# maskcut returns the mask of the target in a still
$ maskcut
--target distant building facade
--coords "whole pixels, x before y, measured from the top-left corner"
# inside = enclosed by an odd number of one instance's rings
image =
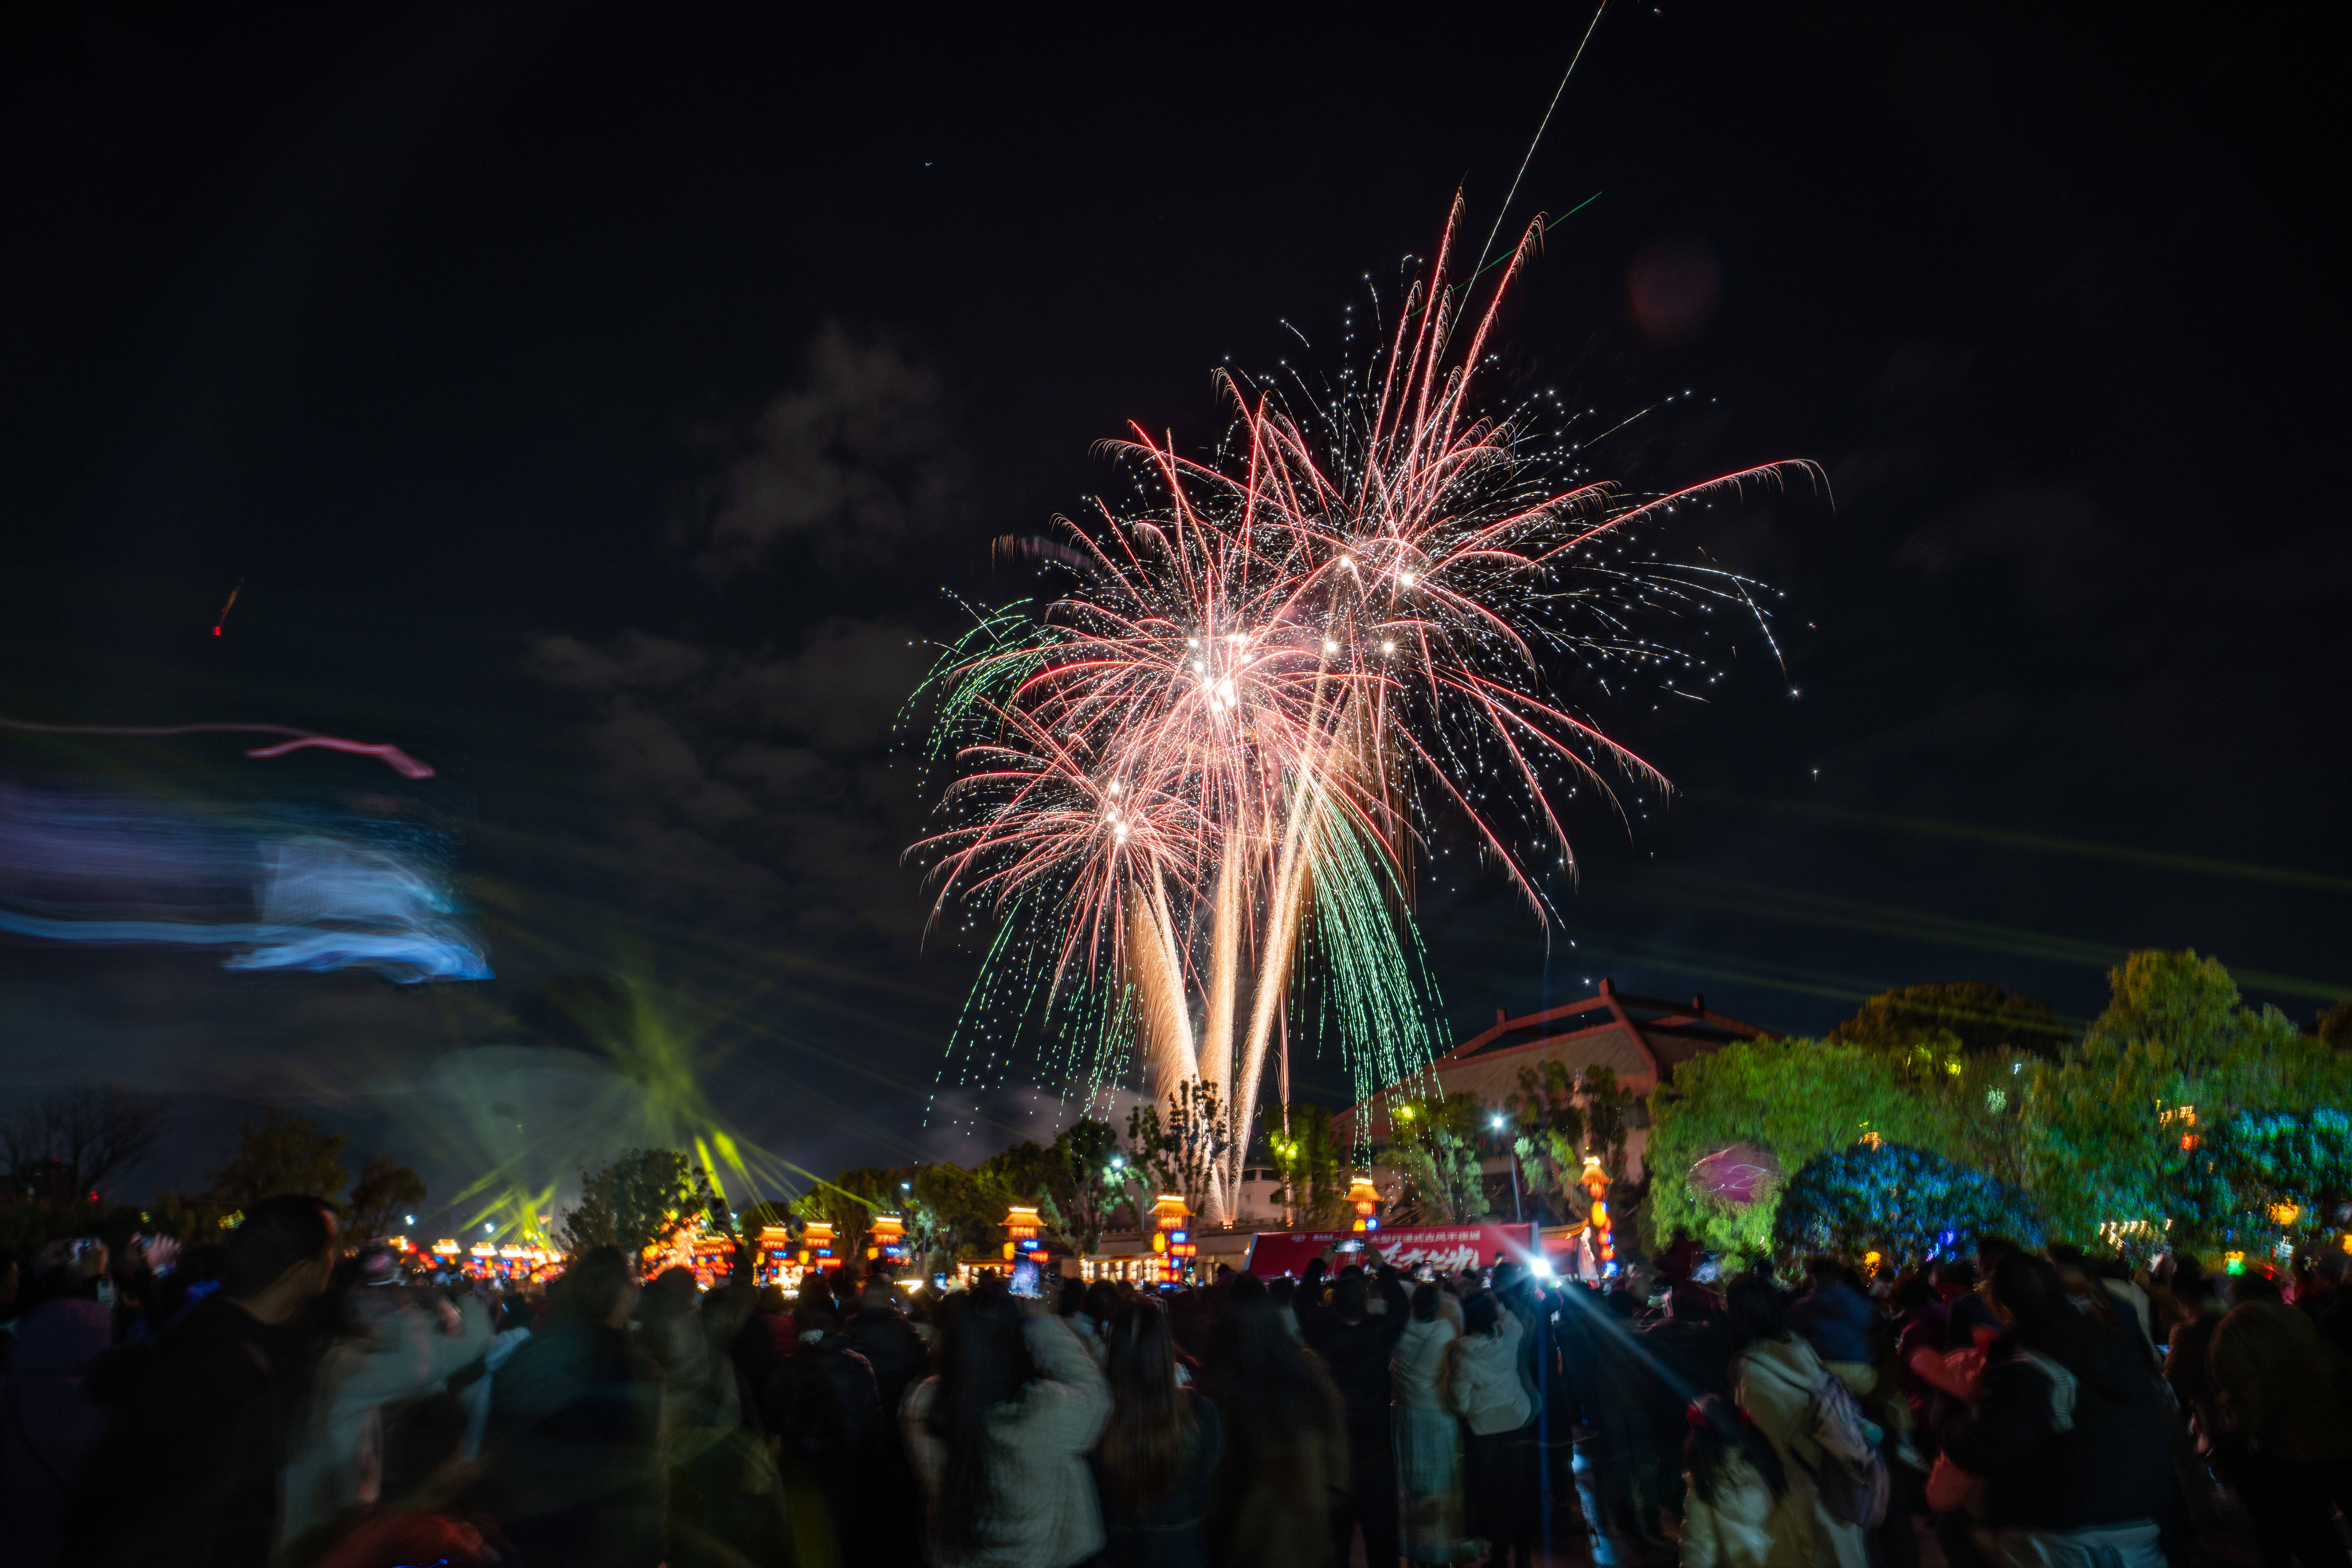
[[[1546,1061],[1558,1061],[1573,1080],[1593,1068],[1607,1068],[1635,1098],[1627,1142],[1628,1174],[1640,1181],[1649,1121],[1645,1097],[1661,1083],[1671,1081],[1675,1066],[1742,1040],[1762,1037],[1767,1030],[1707,1008],[1702,994],[1680,1003],[1622,994],[1604,976],[1593,995],[1516,1019],[1497,1012],[1496,1025],[1455,1047],[1433,1062],[1432,1069],[1446,1094],[1469,1093],[1496,1107],[1520,1091],[1519,1072]],[[1341,1120],[1350,1139],[1360,1131],[1376,1149],[1390,1142],[1389,1090],[1351,1109]],[[1498,1158],[1490,1163],[1507,1176],[1507,1161]],[[1407,1093],[1420,1092],[1418,1085],[1392,1086]]]

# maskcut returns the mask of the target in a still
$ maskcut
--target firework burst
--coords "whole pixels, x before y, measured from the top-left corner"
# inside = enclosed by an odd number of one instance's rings
[[[1438,816],[1454,816],[1543,921],[1545,876],[1575,862],[1556,803],[1583,784],[1614,803],[1613,783],[1664,788],[1662,774],[1547,689],[1548,663],[1617,658],[1671,674],[1690,660],[1641,633],[1643,609],[1756,608],[1748,583],[1725,573],[1627,559],[1628,533],[1705,496],[1811,466],[1771,463],[1648,498],[1581,478],[1534,433],[1544,405],[1485,415],[1474,400],[1501,302],[1537,247],[1543,226],[1531,226],[1481,304],[1448,275],[1463,213],[1457,197],[1433,268],[1409,289],[1368,363],[1326,399],[1222,374],[1235,421],[1223,452],[1199,461],[1142,430],[1108,446],[1138,476],[1142,504],[1059,522],[1066,538],[1035,548],[1081,580],[1039,615],[1023,607],[985,616],[934,670],[933,756],[951,767],[940,829],[916,846],[938,879],[936,916],[959,906],[1000,927],[962,1035],[1009,999],[1089,1041],[1097,1073],[1139,1046],[1153,1100],[1188,1079],[1214,1085],[1232,1121],[1227,1165],[1209,1196],[1218,1221],[1246,1152],[1270,1046],[1312,963],[1314,1004],[1339,1035],[1360,1089],[1384,1087],[1428,1064],[1437,1018],[1408,916],[1413,866]]]

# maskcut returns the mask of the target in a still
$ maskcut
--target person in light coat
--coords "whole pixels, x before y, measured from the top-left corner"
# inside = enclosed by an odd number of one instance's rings
[[[455,1303],[436,1291],[410,1289],[401,1282],[396,1258],[386,1249],[371,1247],[353,1260],[354,1278],[344,1301],[347,1332],[334,1342],[320,1363],[306,1432],[297,1440],[285,1472],[279,1542],[282,1549],[332,1525],[350,1509],[382,1501],[385,1451],[384,1410],[395,1403],[440,1391],[451,1374],[485,1354],[491,1334],[482,1301],[469,1294]]]
[[[1519,1370],[1519,1349],[1525,1329],[1493,1292],[1479,1292],[1464,1304],[1465,1332],[1454,1344],[1449,1404],[1468,1427],[1465,1463],[1470,1531],[1494,1543],[1498,1563],[1506,1546],[1524,1564],[1538,1532],[1537,1479],[1524,1460],[1532,1450],[1519,1439],[1537,1414]]]
[[[1040,1301],[1016,1300],[1002,1281],[991,1279],[951,1298],[942,1310],[944,1347],[939,1373],[910,1387],[900,1414],[907,1448],[929,1500],[925,1556],[934,1568],[1066,1568],[1096,1556],[1106,1542],[1094,1482],[1087,1464],[1110,1415],[1111,1398],[1105,1376],[1072,1330]]]
[[[1465,1522],[1460,1427],[1448,1399],[1454,1328],[1440,1312],[1441,1290],[1435,1284],[1423,1283],[1412,1294],[1408,1321],[1392,1353],[1391,1367],[1394,1398],[1393,1419],[1402,1504],[1401,1546],[1405,1559],[1415,1563],[1465,1563],[1478,1554]]]
[[[1734,1281],[1727,1294],[1736,1352],[1733,1367],[1734,1401],[1765,1436],[1781,1462],[1788,1484],[1770,1517],[1771,1552],[1769,1568],[1868,1568],[1866,1532],[1859,1525],[1834,1518],[1823,1502],[1812,1478],[1830,1458],[1811,1436],[1813,1396],[1829,1373],[1811,1344],[1790,1331],[1782,1316],[1779,1297],[1766,1281],[1750,1275]]]

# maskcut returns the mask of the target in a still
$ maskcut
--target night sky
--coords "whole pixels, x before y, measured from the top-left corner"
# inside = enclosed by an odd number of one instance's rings
[[[205,811],[223,801],[430,824],[454,844],[456,883],[497,978],[400,987],[372,974],[231,974],[214,954],[0,940],[6,1097],[106,1079],[172,1092],[183,1108],[142,1183],[196,1183],[255,1104],[287,1103],[422,1167],[441,1194],[470,1175],[426,1085],[487,1049],[593,1058],[594,998],[634,986],[680,1067],[735,1129],[801,1168],[985,1152],[1052,1120],[1049,1095],[929,1104],[971,958],[924,929],[920,874],[899,860],[927,808],[892,719],[958,608],[1038,591],[988,548],[1118,482],[1092,445],[1135,420],[1202,449],[1222,428],[1208,374],[1220,363],[1338,368],[1340,312],[1431,248],[1458,185],[1483,236],[1591,15],[1579,9],[872,10],[854,26],[770,8],[246,6],[30,9],[8,23],[0,259],[0,716],[59,724],[275,721],[406,747],[438,771],[413,784],[371,760],[320,752],[248,762],[235,737],[150,742],[0,732],[0,783]],[[1566,213],[1509,310],[1500,386],[1625,416],[1686,392],[1590,456],[1639,489],[1786,457],[1817,459],[1830,482],[1704,512],[1681,543],[1770,584],[1786,676],[1751,634],[1706,706],[1630,691],[1591,711],[1678,786],[1626,823],[1577,803],[1581,873],[1549,936],[1492,872],[1434,879],[1420,912],[1446,1008],[1459,1028],[1586,994],[1600,976],[1795,1033],[1823,1031],[1886,985],[1985,977],[2087,1018],[2127,948],[2196,946],[2302,1022],[2351,986],[2345,331],[2338,117],[2344,12],[2258,8],[2164,26],[2150,11],[1666,5],[1607,13],[1507,216]],[[1333,1059],[1297,1064],[1302,1093],[1339,1100],[1345,1076]]]

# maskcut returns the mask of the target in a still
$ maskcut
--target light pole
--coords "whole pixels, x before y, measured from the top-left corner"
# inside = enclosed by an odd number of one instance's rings
[[[1515,1223],[1524,1223],[1523,1206],[1517,1173],[1516,1152],[1514,1148],[1507,1148],[1506,1152],[1510,1170],[1514,1202]],[[1507,1127],[1507,1118],[1497,1113],[1492,1119],[1491,1124],[1498,1132]]]

